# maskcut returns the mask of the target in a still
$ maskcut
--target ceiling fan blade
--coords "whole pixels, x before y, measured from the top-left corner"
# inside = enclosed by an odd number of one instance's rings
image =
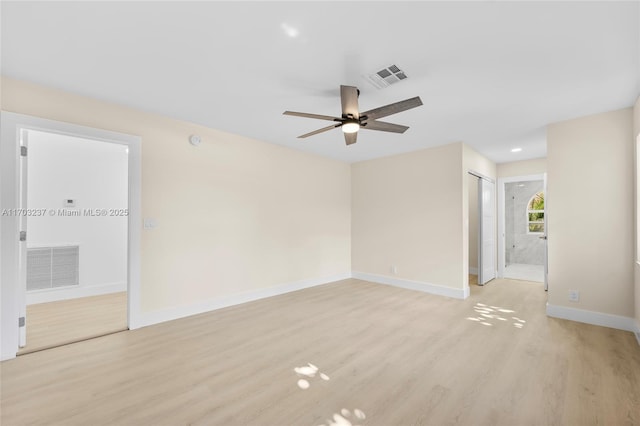
[[[407,126],[390,123],[380,121],[372,120],[368,120],[365,125],[361,127],[362,129],[383,131],[388,132],[399,133],[403,133],[410,128]]]
[[[322,128],[309,133],[298,136],[298,138],[305,138],[311,136],[328,131],[341,126],[342,124],[343,123],[340,123],[333,125]]]
[[[290,111],[286,111],[282,114],[284,115],[288,115],[301,117],[319,119],[331,121],[339,121],[340,119],[341,118],[324,115],[314,114],[299,112]]]
[[[353,86],[347,86],[341,85],[340,88],[341,97],[342,115],[344,117],[349,116],[349,115],[356,119],[360,118],[359,117],[358,102],[358,89]]]
[[[406,100],[394,103],[364,112],[360,115],[367,116],[368,119],[375,119],[380,118],[401,112],[410,109],[423,105],[420,97],[415,97]]]
[[[352,133],[344,133],[344,134],[346,145],[350,145],[356,143],[357,141],[357,136],[358,132],[354,132]]]

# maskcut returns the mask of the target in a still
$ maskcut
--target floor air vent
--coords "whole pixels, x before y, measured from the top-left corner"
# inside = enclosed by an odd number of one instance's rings
[[[387,87],[391,85],[399,82],[407,78],[406,74],[400,68],[395,65],[390,65],[390,66],[370,75],[365,76],[376,88],[381,89]]]
[[[27,291],[40,290],[79,285],[79,246],[56,246],[52,247],[27,248]]]

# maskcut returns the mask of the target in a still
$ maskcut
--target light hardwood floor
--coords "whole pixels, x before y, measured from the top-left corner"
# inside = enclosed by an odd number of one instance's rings
[[[127,292],[116,293],[31,305],[27,306],[27,345],[19,351],[20,355],[49,348],[80,341],[127,329]]]
[[[462,301],[356,280],[346,280],[145,328],[116,334],[27,355],[2,363],[1,425],[37,424],[90,425],[330,425],[329,420],[341,425],[640,425],[640,349],[632,333],[545,317],[546,294],[541,284],[496,279],[484,287],[472,286],[469,299]]]
[[[470,286],[474,285],[477,286],[478,284],[478,275],[475,275],[469,274],[469,284]]]

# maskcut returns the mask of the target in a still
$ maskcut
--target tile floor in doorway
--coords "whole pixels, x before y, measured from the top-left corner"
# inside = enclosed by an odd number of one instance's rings
[[[544,282],[544,265],[514,264],[510,264],[505,268],[504,273],[504,278],[523,280],[539,282]]]

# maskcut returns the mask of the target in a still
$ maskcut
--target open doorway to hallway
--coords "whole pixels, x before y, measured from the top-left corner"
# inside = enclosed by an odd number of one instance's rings
[[[26,338],[21,341],[19,355],[79,341],[127,329],[128,213],[128,147],[124,145],[37,130],[24,130],[22,137],[27,154],[22,160],[21,195],[26,201],[26,210],[35,213],[26,217],[26,245],[23,255],[25,267],[21,270],[21,282],[25,282]]]
[[[503,184],[504,195],[501,210],[501,221],[503,225],[502,240],[503,253],[501,253],[501,273],[504,278],[516,279],[539,282],[544,282],[546,257],[545,202],[545,186],[543,176],[533,177],[513,178]]]

